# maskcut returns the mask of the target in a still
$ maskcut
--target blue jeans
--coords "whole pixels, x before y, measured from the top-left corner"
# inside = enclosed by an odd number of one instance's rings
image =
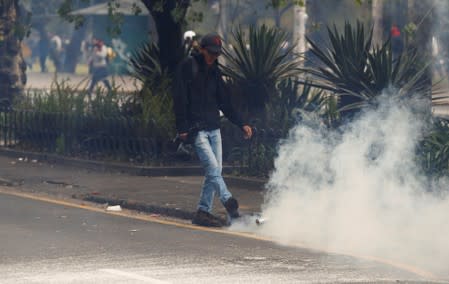
[[[194,143],[195,149],[202,166],[205,171],[205,178],[202,189],[198,206],[199,210],[205,211],[210,213],[212,211],[214,196],[216,192],[221,202],[224,203],[233,195],[228,190],[222,176],[222,142],[220,129],[216,129],[208,131],[206,130],[199,131]]]
[[[92,78],[88,90],[89,96],[94,90],[95,85],[102,80],[104,84],[108,90],[108,92],[111,92],[112,88],[111,84],[107,78],[109,74],[108,75],[108,71],[107,67],[92,67]]]

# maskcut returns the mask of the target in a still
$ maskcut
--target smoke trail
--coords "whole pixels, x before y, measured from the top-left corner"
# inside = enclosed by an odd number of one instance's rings
[[[338,131],[328,131],[320,127],[301,124],[292,129],[288,139],[282,143],[269,186],[262,214],[270,220],[261,228],[262,232],[283,243],[299,243],[309,246],[350,253],[354,253],[386,258],[438,272],[447,272],[449,260],[449,199],[431,192],[431,184],[447,187],[448,183],[442,180],[431,183],[421,172],[415,161],[416,145],[430,126],[424,110],[431,107],[424,102],[396,103],[383,96],[381,106],[365,112],[348,126]]]

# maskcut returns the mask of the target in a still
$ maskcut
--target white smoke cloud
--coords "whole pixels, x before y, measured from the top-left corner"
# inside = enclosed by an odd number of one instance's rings
[[[421,172],[415,161],[416,146],[429,126],[424,109],[430,109],[428,102],[396,103],[384,97],[379,107],[365,112],[344,129],[332,131],[315,126],[301,124],[292,129],[288,139],[281,144],[273,173],[268,184],[269,189],[263,209],[263,215],[269,220],[261,228],[261,232],[282,243],[297,244],[334,251],[384,258],[440,273],[447,273],[449,268],[449,199],[434,194],[436,190],[446,191],[448,184],[444,179],[432,183],[445,188],[431,190],[428,180]]]

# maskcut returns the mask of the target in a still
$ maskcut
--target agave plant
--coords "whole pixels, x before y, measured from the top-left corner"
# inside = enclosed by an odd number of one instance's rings
[[[375,102],[375,98],[386,89],[396,90],[390,93],[400,96],[430,95],[432,87],[428,80],[428,65],[423,64],[421,59],[416,51],[409,51],[399,56],[397,60],[393,60],[390,43],[388,41],[383,45],[372,48],[372,30],[365,32],[364,26],[358,21],[354,29],[349,22],[345,24],[343,33],[340,33],[334,24],[333,29],[327,28],[330,42],[328,46],[320,46],[308,37],[307,39],[311,46],[310,52],[318,59],[308,68],[304,69],[312,78],[314,86],[333,92],[340,97],[340,111],[351,111],[362,108]]]
[[[250,26],[247,38],[242,28],[240,27],[232,33],[234,41],[229,49],[224,49],[224,55],[226,63],[222,68],[224,75],[245,90],[241,93],[245,94],[248,110],[253,113],[264,112],[266,104],[272,95],[276,93],[276,85],[282,80],[289,77],[296,76],[298,73],[300,61],[293,51],[294,46],[285,46],[289,38],[286,32],[276,28],[271,28],[264,25],[260,27]]]
[[[129,60],[129,64],[131,68],[131,75],[142,82],[144,85],[144,87],[153,87],[155,86],[154,82],[160,82],[161,79],[166,77],[166,70],[163,70],[160,63],[160,52],[158,46],[152,42],[145,42],[141,47],[134,51]]]
[[[295,79],[289,78],[281,81],[278,85],[278,96],[273,96],[269,103],[267,105],[269,116],[269,126],[279,130],[284,134],[307,113],[316,113],[316,115],[321,115],[325,113],[323,111],[326,107],[327,101],[323,91],[318,89],[314,89],[309,85],[302,85]]]
[[[133,53],[129,61],[131,69],[131,75],[143,83],[142,91],[135,93],[123,106],[127,114],[139,115],[144,125],[144,131],[152,131],[159,140],[165,141],[174,135],[174,113],[166,110],[172,110],[172,102],[171,90],[172,78],[166,69],[161,68],[160,59],[160,54],[158,46],[151,42],[147,42]]]
[[[437,120],[434,124],[434,128],[432,132],[422,141],[420,151],[420,156],[423,167],[426,172],[431,175],[435,175],[448,174],[449,172],[449,122],[444,120],[437,119]]]

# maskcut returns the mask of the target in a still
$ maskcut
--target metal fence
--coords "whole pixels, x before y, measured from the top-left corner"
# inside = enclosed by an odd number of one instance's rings
[[[161,136],[154,132],[140,119],[128,116],[120,116],[108,117],[100,115],[81,115],[66,113],[49,113],[25,110],[3,109],[0,112],[0,142],[3,147],[80,157],[92,159],[111,159],[116,160],[148,162],[157,161],[173,162],[176,158],[176,147],[170,138]],[[258,130],[251,141],[242,140],[242,132],[236,127],[226,123],[222,129],[223,145],[223,154],[225,162],[237,164],[241,166],[249,166],[253,163],[258,167],[262,166],[257,156],[260,147],[275,147],[280,135],[272,130]]]
[[[67,155],[77,155],[117,157],[128,156],[132,158],[139,157],[146,159],[157,158],[160,152],[156,139],[151,133],[145,133],[145,127],[141,120],[130,117],[122,116],[108,117],[93,115],[79,115],[60,113],[48,113],[10,109],[0,111],[0,139],[2,146],[44,152],[57,153]]]

